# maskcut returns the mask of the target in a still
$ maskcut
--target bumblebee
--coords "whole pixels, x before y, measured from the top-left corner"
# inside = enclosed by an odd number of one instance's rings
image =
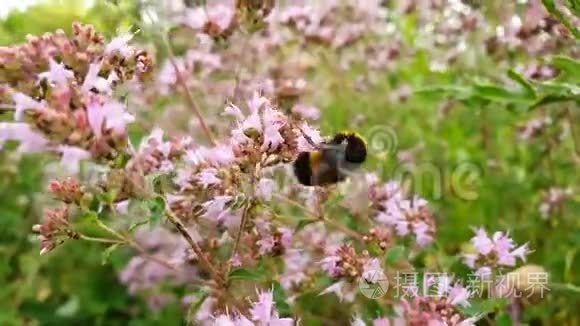
[[[351,132],[339,132],[330,140],[318,146],[316,150],[307,152],[301,152],[293,163],[293,171],[298,181],[302,184],[308,186],[321,186],[333,184],[344,180],[366,160],[367,152],[367,145],[364,139],[358,134]],[[308,142],[313,142],[307,138]]]

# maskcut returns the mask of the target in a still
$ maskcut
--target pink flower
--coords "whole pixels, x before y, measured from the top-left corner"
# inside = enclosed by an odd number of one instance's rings
[[[384,318],[380,318],[373,320],[372,326],[390,326],[391,324],[389,320],[390,319]]]
[[[215,326],[236,326],[236,323],[232,320],[230,316],[222,314],[216,317],[213,324]]]
[[[124,57],[128,57],[131,53],[132,49],[128,46],[128,42],[133,38],[133,34],[126,33],[113,38],[105,47],[104,54],[109,55],[117,53]]]
[[[279,128],[274,125],[267,125],[264,134],[264,139],[261,148],[262,151],[273,151],[277,149],[284,141],[284,139],[280,133]]]
[[[488,279],[490,278],[492,273],[492,269],[490,267],[486,266],[482,266],[477,269],[474,274],[479,277],[483,279]]]
[[[318,108],[314,106],[309,106],[301,104],[296,104],[292,109],[292,113],[296,114],[305,119],[316,120],[320,119],[320,112]]]
[[[515,249],[515,242],[506,233],[499,231],[494,233],[491,239],[484,229],[480,228],[475,230],[476,235],[471,239],[471,243],[477,252],[473,255],[472,253],[464,254],[464,263],[471,268],[477,268],[477,275],[483,275],[487,273],[491,274],[492,270],[490,266],[505,266],[512,267],[516,265],[516,257],[525,262],[525,257],[529,252],[527,243]]]
[[[112,129],[116,134],[124,133],[126,128],[126,124],[134,121],[134,117],[126,111],[124,105],[118,102],[112,100],[103,104],[93,101],[87,107],[87,117],[90,125],[93,131],[98,138],[102,137],[103,130]]]
[[[107,94],[111,93],[111,85],[108,80],[104,78],[99,76],[100,71],[102,63],[98,62],[99,63],[93,63],[89,65],[89,69],[86,75],[83,83],[81,88],[85,93],[89,93],[92,89],[96,89],[99,92]]]
[[[39,79],[45,79],[51,84],[58,86],[67,85],[69,79],[74,78],[74,73],[71,71],[65,68],[63,63],[57,63],[54,59],[50,58],[49,61],[49,70],[38,75]]]
[[[12,93],[12,98],[15,104],[15,108],[14,119],[16,121],[22,121],[23,119],[24,111],[27,110],[39,111],[43,109],[43,103],[39,102],[24,94],[18,92]]]
[[[262,125],[260,116],[258,112],[255,112],[251,114],[242,122],[241,127],[243,131],[251,131],[262,132]]]
[[[271,252],[272,252],[273,248],[275,244],[275,241],[272,235],[266,235],[259,240],[255,243],[259,246],[259,254],[263,256]]]
[[[242,121],[244,120],[244,116],[241,111],[237,106],[232,103],[230,103],[225,107],[223,115],[226,115],[234,117],[238,121]]]
[[[58,151],[62,154],[61,163],[67,172],[71,174],[77,174],[79,170],[79,165],[81,160],[85,160],[90,158],[91,156],[89,152],[83,149],[76,147],[64,145],[59,145]]]
[[[470,305],[468,301],[467,301],[469,298],[471,294],[467,289],[457,284],[450,289],[449,289],[448,293],[447,302],[452,305],[457,306],[455,305],[468,306]]]
[[[235,14],[232,7],[221,4],[211,6],[203,7],[197,7],[186,11],[183,23],[189,26],[193,29],[198,30],[202,29],[208,22],[212,22],[214,24],[222,31],[226,30],[231,24]]]
[[[378,281],[380,277],[384,275],[384,272],[381,265],[379,260],[376,258],[372,258],[365,263],[363,267],[363,272],[362,277],[369,282],[374,283]]]
[[[279,229],[278,227],[278,232],[281,234],[280,239],[280,243],[285,249],[290,248],[293,238],[293,233],[292,229],[284,227],[280,227]]]
[[[238,146],[252,142],[252,139],[246,136],[241,126],[240,127],[232,129],[230,143],[231,141],[232,146]]]
[[[286,122],[286,117],[280,112],[272,107],[268,106],[266,106],[263,111],[263,120],[265,128],[267,128],[271,126],[276,128],[277,130],[281,128]]]
[[[337,263],[341,261],[341,257],[336,255],[331,255],[322,259],[320,263],[321,263],[321,269],[327,273],[331,277],[336,277],[340,275],[341,271],[340,267],[339,267]]]
[[[253,94],[251,98],[247,101],[248,108],[249,108],[251,113],[254,114],[254,113],[258,113],[263,106],[270,103],[268,99],[262,96],[260,96],[258,92],[253,92]]]
[[[489,254],[493,248],[493,244],[492,240],[488,237],[487,233],[481,228],[477,230],[476,231],[476,236],[472,238],[471,242],[474,247],[480,254],[485,255]]]
[[[420,221],[414,224],[413,225],[413,231],[416,237],[416,241],[418,245],[422,247],[428,245],[433,241],[433,237],[429,234],[427,232],[429,231],[429,227],[424,221]]]
[[[217,172],[217,170],[213,168],[206,168],[197,174],[196,178],[199,183],[203,185],[204,188],[206,188],[210,185],[216,185],[221,183],[221,179],[220,179],[216,176]]]
[[[273,293],[272,291],[264,291],[262,292],[258,292],[258,301],[253,303],[250,309],[251,320],[260,324],[261,325],[284,326],[288,326],[293,325],[293,320],[290,318],[279,318],[274,306]]]
[[[358,317],[354,317],[353,320],[352,320],[350,325],[353,326],[366,326],[365,322],[361,319]]]
[[[0,150],[6,141],[15,141],[19,142],[18,152],[26,153],[29,152],[40,152],[45,150],[48,145],[48,141],[40,134],[33,131],[27,123],[14,123],[0,122]]]
[[[261,199],[265,201],[270,201],[272,197],[273,192],[276,190],[277,186],[276,182],[273,180],[269,178],[261,178],[257,185],[256,190],[256,196]]]
[[[314,149],[313,145],[309,142],[311,141],[315,144],[320,144],[323,140],[321,136],[319,131],[311,127],[307,123],[303,123],[300,127],[300,130],[295,132],[299,135],[298,140],[298,151],[301,152],[310,151]],[[308,136],[309,140],[306,139]]]
[[[322,291],[319,295],[322,295],[332,293],[338,297],[340,301],[350,302],[354,301],[358,288],[354,286],[348,284],[344,281],[341,281],[334,283]]]
[[[225,205],[233,198],[230,196],[215,196],[214,199],[204,203],[203,206],[205,209],[204,217],[212,220],[219,221],[227,214],[229,210]]]
[[[241,257],[237,252],[231,259],[230,262],[232,267],[238,267],[242,266],[242,262]]]
[[[224,144],[220,144],[212,148],[206,150],[203,154],[204,160],[214,166],[225,166],[234,162],[235,160],[235,156],[232,150],[231,145]]]
[[[303,282],[306,278],[305,270],[311,262],[311,258],[307,252],[303,252],[299,250],[287,250],[283,258],[284,262],[285,268],[284,274],[281,276],[280,283],[284,289],[288,290],[292,288],[293,286],[298,285]]]

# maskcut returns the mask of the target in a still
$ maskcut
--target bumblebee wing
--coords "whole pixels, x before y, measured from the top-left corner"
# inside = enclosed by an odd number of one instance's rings
[[[314,185],[318,185],[322,186],[336,183],[344,179],[343,177],[336,168],[337,167],[323,162],[320,166],[316,174],[312,175],[313,183]]]

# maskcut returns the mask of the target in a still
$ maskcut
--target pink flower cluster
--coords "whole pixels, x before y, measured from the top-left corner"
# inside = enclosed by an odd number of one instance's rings
[[[414,196],[406,199],[399,183],[394,181],[381,185],[377,184],[375,176],[368,176],[371,185],[369,194],[374,207],[377,211],[376,220],[380,223],[394,228],[397,235],[402,236],[413,235],[417,244],[422,247],[432,243],[435,232],[435,220],[429,207],[427,201],[418,196]]]
[[[115,157],[124,151],[127,143],[126,125],[135,119],[125,106],[112,96],[113,90],[123,82],[137,78],[144,78],[150,69],[151,63],[146,53],[127,44],[132,36],[122,35],[107,43],[91,26],[74,23],[72,37],[68,37],[61,31],[54,34],[48,33],[41,37],[29,37],[28,42],[20,46],[0,48],[0,102],[14,109],[14,123],[1,123],[0,128],[0,145],[6,141],[13,140],[20,142],[20,151],[47,151],[61,154],[64,166],[72,173],[78,172],[78,161],[92,157],[97,160]]]
[[[464,315],[459,308],[462,306],[470,306],[468,300],[470,296],[470,292],[465,288],[457,283],[452,284],[452,280],[448,277],[442,277],[437,279],[436,285],[437,293],[426,295],[416,295],[410,298],[403,298],[400,303],[394,306],[395,313],[395,317],[384,317],[373,320],[372,326],[401,326],[405,325],[410,326],[422,326],[426,325],[443,326],[473,326],[479,317],[473,317],[469,318]],[[357,326],[362,326],[367,325],[359,318],[355,318],[350,325]]]
[[[490,238],[488,234],[482,227],[475,230],[475,235],[471,240],[471,244],[476,252],[464,254],[464,260],[465,264],[476,271],[476,275],[483,277],[488,277],[499,268],[504,267],[515,267],[517,258],[525,262],[526,256],[529,252],[527,243],[516,248],[515,242],[506,234],[500,231],[495,232]]]
[[[252,306],[249,310],[249,317],[242,314],[223,314],[213,317],[213,320],[207,325],[234,326],[250,326],[254,325],[263,326],[290,326],[295,325],[295,321],[291,318],[280,318],[278,313],[275,308],[275,304],[273,296],[273,291],[268,291],[258,292],[258,300],[252,303]]]

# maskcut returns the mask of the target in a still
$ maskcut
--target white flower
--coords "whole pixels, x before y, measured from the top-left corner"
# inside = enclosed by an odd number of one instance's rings
[[[109,55],[113,54],[117,52],[121,54],[124,57],[128,57],[131,53],[131,47],[128,46],[128,42],[133,38],[133,34],[125,33],[112,39],[105,47],[104,54]]]
[[[61,163],[67,172],[71,174],[77,174],[79,170],[79,165],[81,160],[85,160],[90,158],[90,153],[83,149],[76,147],[64,145],[60,145],[57,150],[62,153]]]
[[[65,68],[63,63],[58,63],[50,57],[49,62],[49,70],[38,75],[39,79],[45,79],[51,84],[59,86],[68,84],[68,80],[74,77],[73,72]]]
[[[256,196],[261,199],[265,201],[270,201],[272,197],[273,192],[276,190],[277,186],[276,182],[273,180],[269,178],[262,178],[258,183],[256,190]]]
[[[27,123],[16,123],[0,122],[0,148],[1,150],[5,142],[11,140],[19,142],[18,152],[24,153],[33,152],[39,152],[45,150],[49,142],[40,134],[33,131]]]
[[[36,111],[43,110],[43,106],[41,102],[39,102],[22,93],[16,92],[12,94],[12,98],[15,104],[15,108],[14,119],[16,121],[22,121],[25,110],[31,110]]]
[[[92,63],[89,65],[89,69],[86,75],[83,83],[81,89],[86,93],[90,92],[93,88],[102,93],[106,94],[110,94],[112,91],[110,82],[106,79],[98,75],[100,71],[102,62]]]

